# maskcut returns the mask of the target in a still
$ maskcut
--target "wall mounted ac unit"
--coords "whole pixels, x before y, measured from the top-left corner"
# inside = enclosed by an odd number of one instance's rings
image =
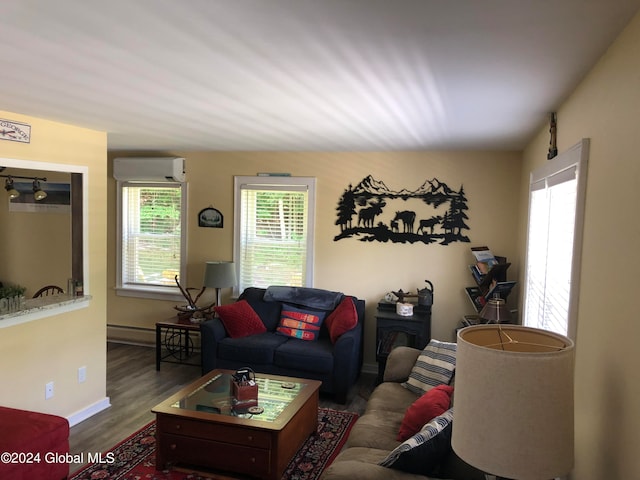
[[[185,159],[174,157],[121,157],[114,159],[113,168],[113,175],[116,180],[125,181],[142,181],[165,182],[185,182]]]

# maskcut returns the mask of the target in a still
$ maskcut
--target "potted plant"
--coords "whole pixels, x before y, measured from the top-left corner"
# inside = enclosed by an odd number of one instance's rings
[[[9,285],[3,286],[0,283],[0,298],[11,298],[23,296],[27,288],[17,285]]]
[[[19,310],[24,306],[24,294],[27,288],[17,285],[10,285],[4,286],[0,283],[0,313]]]

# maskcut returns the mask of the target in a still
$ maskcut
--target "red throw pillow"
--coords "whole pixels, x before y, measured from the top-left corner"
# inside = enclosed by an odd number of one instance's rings
[[[410,438],[421,430],[423,426],[434,418],[442,414],[449,409],[452,395],[454,388],[447,385],[440,385],[430,389],[414,402],[407,410],[401,425],[397,436],[397,440],[403,442]]]
[[[356,307],[351,297],[345,297],[335,309],[330,314],[325,321],[327,327],[330,335],[331,342],[335,344],[337,340],[341,335],[357,326],[358,318]]]
[[[242,300],[228,305],[213,307],[220,318],[228,334],[232,338],[237,338],[251,335],[266,332],[266,328],[260,318],[246,300]]]

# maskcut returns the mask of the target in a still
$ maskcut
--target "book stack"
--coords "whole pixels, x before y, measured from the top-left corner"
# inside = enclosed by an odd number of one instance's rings
[[[506,280],[506,272],[511,264],[507,262],[505,257],[499,257],[494,255],[488,247],[485,246],[481,247],[473,247],[471,250],[476,260],[475,264],[469,265],[469,269],[477,285],[474,287],[466,287],[465,290],[475,309],[479,312],[490,298],[497,297],[505,300],[517,282]]]

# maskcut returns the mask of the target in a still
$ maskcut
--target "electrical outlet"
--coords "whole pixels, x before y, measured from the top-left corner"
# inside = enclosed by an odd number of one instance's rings
[[[82,383],[86,381],[86,375],[87,371],[86,370],[86,366],[81,366],[83,367],[79,367],[78,372],[78,383]]]
[[[54,382],[52,381],[45,385],[45,399],[49,399],[53,397],[54,395]]]

